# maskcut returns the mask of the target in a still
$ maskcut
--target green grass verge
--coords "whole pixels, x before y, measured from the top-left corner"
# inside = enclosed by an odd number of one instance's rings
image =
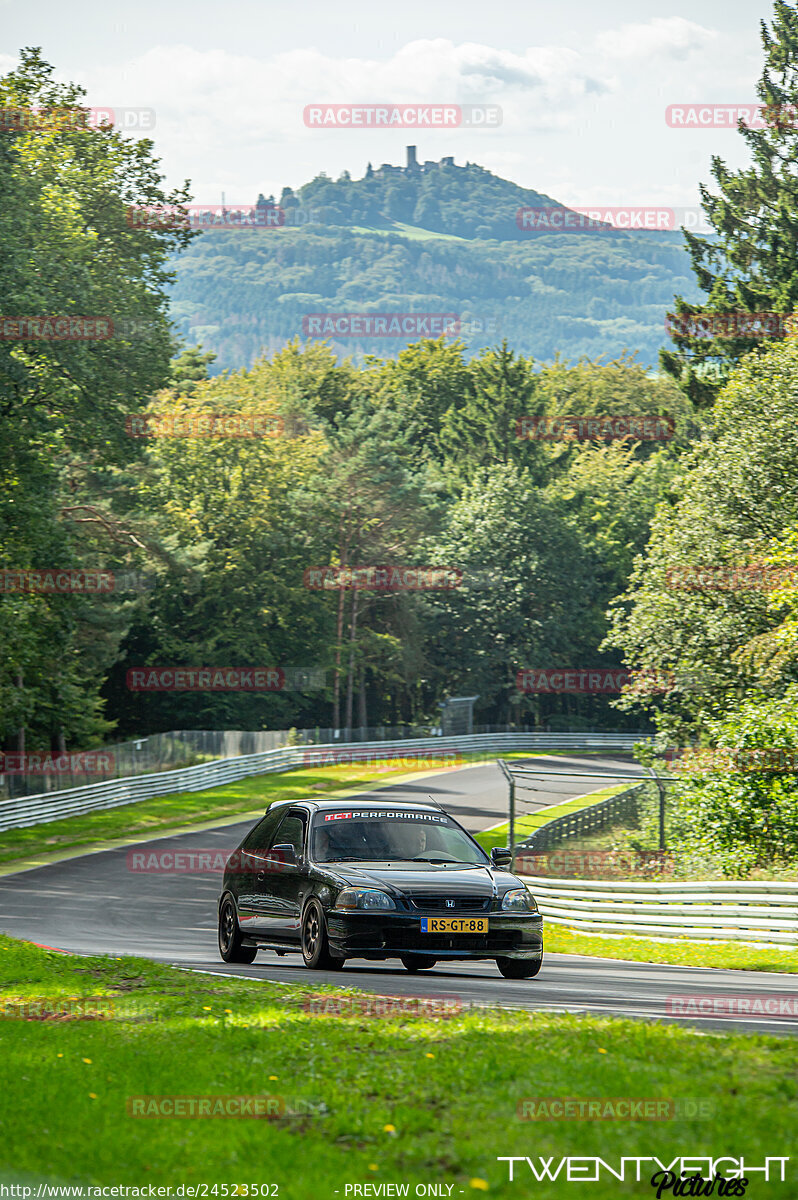
[[[677,939],[659,941],[634,937],[605,937],[588,935],[577,930],[545,922],[545,943],[547,952],[673,965],[788,973],[798,973],[798,949],[785,948],[760,948],[732,943],[703,943]]]
[[[334,795],[351,789],[366,788],[414,773],[428,773],[441,760],[430,757],[431,766],[420,766],[417,772],[397,760],[385,760],[384,766],[349,764],[293,770],[285,773],[260,775],[204,791],[178,793],[34,826],[3,831],[0,864],[47,853],[68,851],[98,842],[127,838],[145,837],[189,824],[222,820],[240,814],[264,810],[275,801]],[[459,756],[464,764],[496,760],[481,754]],[[509,758],[535,757],[525,751],[503,756]]]
[[[538,829],[558,817],[589,807],[625,790],[628,785],[622,784],[595,791],[517,818],[515,824],[515,844],[530,836]],[[509,837],[509,821],[476,835],[476,840],[488,851],[494,846],[507,846]]]
[[[410,1184],[451,1184],[454,1198],[487,1190],[498,1196],[571,1196],[571,1184],[535,1184],[528,1175],[511,1185],[497,1156],[597,1156],[615,1163],[620,1156],[744,1156],[750,1164],[762,1165],[766,1155],[788,1155],[794,1137],[795,1039],[784,1037],[702,1033],[672,1025],[568,1014],[515,1013],[473,1009],[442,1021],[420,1016],[316,1016],[304,1008],[301,988],[182,972],[139,959],[76,958],[0,937],[0,992],[8,1015],[14,1002],[48,1000],[66,1011],[68,997],[113,997],[119,1009],[107,1018],[8,1019],[3,1026],[3,1085],[0,1100],[0,1162],[5,1177],[100,1185],[228,1185],[278,1184],[280,1200],[331,1200],[349,1184]],[[516,1116],[518,1101],[530,1097],[698,1099],[714,1107],[707,1119],[521,1122]],[[280,1096],[303,1115],[270,1119],[131,1117],[127,1108],[129,1097],[172,1096]],[[589,1188],[593,1200],[649,1192],[647,1182],[622,1184],[606,1177]]]

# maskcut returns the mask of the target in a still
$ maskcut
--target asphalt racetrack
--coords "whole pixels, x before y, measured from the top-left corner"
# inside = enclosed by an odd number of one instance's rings
[[[719,1029],[798,1034],[798,1017],[677,1018],[669,1013],[668,997],[706,997],[717,994],[779,999],[798,994],[798,984],[792,975],[681,967],[549,954],[538,977],[520,981],[505,980],[491,961],[442,964],[420,975],[409,975],[399,963],[349,959],[342,972],[308,972],[299,953],[282,956],[262,950],[252,965],[227,965],[219,958],[216,939],[216,905],[220,884],[219,873],[143,872],[130,869],[134,851],[233,850],[254,822],[248,821],[201,832],[165,836],[127,848],[101,851],[0,878],[0,931],[74,953],[137,955],[187,968],[300,984],[342,984],[385,995],[458,997],[463,1004],[604,1014],[677,1021],[709,1031]],[[473,833],[506,820],[507,786],[495,762],[398,784],[362,795],[407,800],[433,797]],[[628,759],[534,758],[528,766],[559,773],[536,783],[536,791],[519,791],[521,812],[547,806],[601,787],[601,780],[561,778],[561,771],[634,771]]]

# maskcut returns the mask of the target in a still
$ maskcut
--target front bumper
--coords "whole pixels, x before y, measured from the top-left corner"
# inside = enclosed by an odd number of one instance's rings
[[[421,933],[421,915],[401,913],[345,912],[333,909],[327,912],[327,929],[331,952],[337,957],[389,958],[412,953],[440,959],[472,959],[503,957],[518,959],[540,959],[543,948],[541,914],[487,913],[488,933],[478,934]]]

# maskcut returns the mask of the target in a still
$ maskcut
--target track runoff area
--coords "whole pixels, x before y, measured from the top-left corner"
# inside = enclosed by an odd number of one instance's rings
[[[325,984],[418,1002],[432,994],[451,998],[458,1006],[497,1006],[516,1009],[600,1013],[684,1023],[707,1029],[744,1029],[752,1032],[795,1033],[798,1029],[794,982],[790,975],[697,968],[572,955],[546,954],[542,972],[533,980],[504,980],[493,962],[443,963],[420,976],[408,974],[399,962],[349,959],[342,972],[306,971],[299,954],[262,951],[251,965],[228,965],[219,960],[216,928],[220,873],[218,866],[198,871],[159,869],[157,863],[204,859],[218,865],[239,843],[254,823],[251,819],[191,833],[168,834],[119,849],[103,850],[0,878],[0,930],[54,948],[85,954],[138,955],[187,969],[290,983]],[[362,792],[361,798],[413,802],[431,797],[472,833],[485,831],[508,820],[508,780],[495,760]],[[646,777],[623,757],[540,756],[511,761],[516,787],[517,817],[620,782]],[[719,1017],[712,1016],[714,997],[731,995],[748,1001],[749,1016],[744,1003]],[[684,1011],[708,1014],[687,1019],[677,1014]],[[140,862],[155,864],[152,869],[139,869]]]

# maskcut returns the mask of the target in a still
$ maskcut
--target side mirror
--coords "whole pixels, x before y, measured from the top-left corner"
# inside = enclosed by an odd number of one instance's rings
[[[280,869],[289,866],[296,866],[298,862],[297,856],[295,848],[292,844],[280,844],[272,847],[268,852],[268,859],[273,869]]]
[[[513,856],[511,848],[501,847],[493,847],[490,853],[491,861],[494,866],[500,866],[510,864]]]

